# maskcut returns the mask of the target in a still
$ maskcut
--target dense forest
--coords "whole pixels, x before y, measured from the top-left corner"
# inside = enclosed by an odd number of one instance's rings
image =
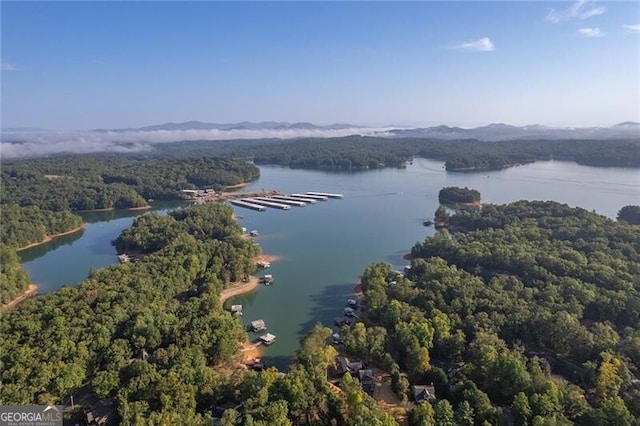
[[[29,284],[29,277],[26,271],[21,267],[20,262],[14,247],[0,243],[0,304],[4,304],[10,301],[26,290]]]
[[[481,209],[468,207],[460,209],[447,220],[452,232],[444,229],[413,248],[411,269],[402,277],[392,271],[390,265],[376,264],[368,267],[361,280],[366,302],[363,324],[343,331],[348,349],[380,364],[407,371],[411,382],[434,383],[439,403],[446,398],[457,424],[547,424],[632,425],[640,418],[640,283],[640,227],[614,221],[582,209],[551,202],[520,202],[502,206],[484,205]],[[409,417],[412,424],[441,424],[433,420],[436,410],[423,404],[413,410]],[[408,386],[396,372],[396,390],[406,394]]]
[[[4,204],[2,208],[1,218],[2,222],[2,226],[0,229],[0,241],[5,244],[18,248],[43,241],[48,236],[63,233],[76,228],[82,225],[82,218],[68,211],[56,212],[41,209],[37,206],[21,207],[15,204]]]
[[[21,268],[17,254],[16,249],[40,242],[49,236],[69,231],[82,225],[82,218],[69,212],[54,212],[42,210],[35,206],[23,207],[13,204],[2,205],[1,211],[0,242],[0,303],[5,303],[11,300],[27,289],[29,282],[28,274]]]
[[[115,398],[118,416],[123,424],[168,424],[210,425],[214,411],[221,412],[221,425],[244,425],[341,424],[390,426],[397,423],[349,376],[344,377],[338,394],[331,388],[326,375],[338,352],[326,343],[333,331],[318,324],[303,341],[288,374],[284,375],[273,368],[260,372],[237,368],[240,344],[248,338],[238,318],[223,310],[219,298],[220,291],[233,280],[242,280],[254,269],[258,247],[243,237],[229,206],[213,203],[175,211],[165,216],[153,214],[142,216],[114,242],[118,248],[142,252],[138,261],[93,271],[85,282],[26,302],[3,316],[0,333],[3,344],[0,348],[1,377],[0,400],[1,404],[66,403],[75,394],[77,410],[90,409],[78,401],[89,392],[97,399]]]
[[[574,161],[580,164],[595,166],[640,167],[640,140],[570,140],[548,141],[526,140],[487,142],[472,140],[454,140],[450,141],[410,138],[391,138],[356,136],[348,136],[340,138],[311,138],[291,140],[253,140],[184,142],[156,145],[155,149],[161,154],[201,156],[206,155],[216,155],[253,160],[257,164],[275,164],[298,168],[310,168],[348,170],[359,170],[386,167],[401,167],[415,156],[445,161],[448,171],[465,171],[498,169],[539,160],[553,160]]]
[[[3,162],[1,177],[1,199],[3,204],[12,203],[24,206],[36,206],[51,211],[146,207],[148,199],[173,199],[181,197],[180,190],[211,188],[221,191],[225,186],[253,180],[259,176],[259,168],[245,162],[221,158],[184,157],[176,158],[153,156],[137,156],[113,154],[69,155],[54,157]]]
[[[229,282],[242,279],[254,269],[258,248],[243,238],[241,229],[233,219],[231,207],[217,204],[207,204],[161,216],[153,214],[138,218],[133,229],[147,235],[145,255],[138,261],[93,271],[84,283],[76,287],[65,287],[43,297],[26,301],[14,310],[3,314],[0,330],[2,343],[0,353],[2,386],[0,400],[3,404],[62,403],[82,386],[89,382],[98,397],[117,396],[122,416],[129,421],[141,416],[153,423],[176,416],[185,422],[196,421],[214,396],[219,374],[214,367],[232,361],[245,335],[240,323],[221,308],[219,293]],[[164,241],[161,246],[153,244],[159,240]]]

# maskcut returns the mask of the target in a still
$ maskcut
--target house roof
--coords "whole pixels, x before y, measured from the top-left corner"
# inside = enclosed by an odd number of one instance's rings
[[[412,388],[413,394],[416,402],[428,401],[430,402],[438,400],[435,395],[435,389],[432,383],[428,385],[413,385]]]

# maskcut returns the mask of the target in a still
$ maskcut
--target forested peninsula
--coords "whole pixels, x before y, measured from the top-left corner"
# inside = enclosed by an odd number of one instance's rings
[[[251,181],[259,177],[259,169],[251,164],[226,158],[210,157],[183,157],[106,154],[69,155],[2,162],[2,204],[17,204],[21,206],[36,206],[51,211],[135,208],[147,206],[149,199],[175,199],[184,198],[180,190],[209,188],[219,191],[227,186]]]
[[[413,247],[411,269],[401,278],[387,264],[374,264],[367,268],[361,281],[366,301],[363,327],[345,330],[345,341],[362,356],[382,365],[388,353],[409,376],[410,382],[433,383],[438,401],[447,400],[456,424],[550,424],[633,425],[640,416],[640,227],[614,221],[586,210],[552,202],[520,201],[512,204],[462,208],[447,220],[455,233],[444,229]],[[434,419],[438,411],[423,404],[410,413],[411,424],[442,424]],[[396,387],[400,393],[409,391],[399,376]]]
[[[52,158],[37,158],[12,161],[3,161],[0,176],[0,209],[3,224],[0,228],[0,302],[6,303],[23,293],[29,285],[28,275],[21,269],[15,251],[27,247],[45,242],[59,235],[82,230],[82,219],[70,211],[134,208],[148,207],[147,200],[152,198],[165,199],[182,198],[181,189],[210,188],[220,190],[227,186],[250,181],[259,176],[259,168],[245,162],[219,158],[165,158],[111,154],[60,155]]]

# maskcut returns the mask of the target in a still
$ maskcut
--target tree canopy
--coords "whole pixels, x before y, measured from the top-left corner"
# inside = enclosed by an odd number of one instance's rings
[[[3,163],[1,178],[2,204],[14,203],[23,206],[35,206],[52,211],[142,207],[147,205],[147,199],[180,199],[182,189],[199,189],[210,188],[221,191],[225,186],[253,180],[259,176],[259,169],[251,164],[226,158],[207,157],[129,156],[114,154],[69,155],[47,158],[18,160]]]
[[[620,221],[624,221],[636,225],[640,225],[640,206],[636,205],[629,205],[621,208],[616,218]]]
[[[438,199],[441,204],[473,203],[480,202],[481,196],[480,192],[476,190],[467,188],[453,187],[443,187],[439,192]]]
[[[377,346],[361,343],[355,347],[372,354],[387,350],[413,382],[433,382],[438,396],[451,402],[455,417],[496,424],[503,422],[503,407],[509,407],[517,424],[547,423],[614,424],[632,424],[630,419],[640,417],[640,390],[636,388],[640,365],[640,229],[584,210],[553,202],[519,202],[506,205],[484,205],[482,209],[461,208],[447,220],[448,227],[413,247],[411,270],[402,278],[386,264],[373,264],[364,271],[362,286],[367,302],[363,317],[368,324],[384,327],[387,333]],[[450,417],[450,410],[442,407],[442,416]],[[431,413],[414,414],[418,416],[436,416]]]

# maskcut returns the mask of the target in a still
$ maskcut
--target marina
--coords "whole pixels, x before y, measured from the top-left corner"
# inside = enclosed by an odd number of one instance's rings
[[[240,200],[241,201],[256,205],[260,205],[273,208],[277,208],[283,210],[288,210],[292,207],[290,206],[285,204],[273,202],[274,201],[263,201],[262,199],[252,198],[245,198]]]
[[[318,201],[325,201],[331,198],[343,198],[343,194],[333,193],[316,192],[296,193],[289,195],[283,195],[279,192],[275,191],[270,192],[252,193],[236,193],[236,197],[229,197],[225,200],[233,205],[250,209],[262,212],[266,211],[267,207],[283,210],[290,210],[291,206],[303,207],[307,204],[314,204]]]
[[[324,197],[340,199],[343,198],[343,194],[334,193],[316,192],[307,192],[306,194],[309,196],[320,196]]]
[[[309,198],[298,197],[282,195],[275,195],[270,198],[272,198],[276,200],[287,200],[294,201],[303,202],[306,204],[316,204],[317,200]]]
[[[246,208],[262,212],[266,211],[266,207],[264,206],[241,200],[229,199],[228,201],[232,204],[237,206]]]
[[[329,199],[329,197],[325,196],[309,194],[308,193],[304,194],[299,193],[298,193],[291,194],[292,197],[303,198],[325,201]]]
[[[284,204],[293,206],[302,207],[306,206],[306,203],[301,201],[297,201],[288,199],[278,199],[266,197],[254,197],[255,200],[271,202],[276,202],[280,204]]]

